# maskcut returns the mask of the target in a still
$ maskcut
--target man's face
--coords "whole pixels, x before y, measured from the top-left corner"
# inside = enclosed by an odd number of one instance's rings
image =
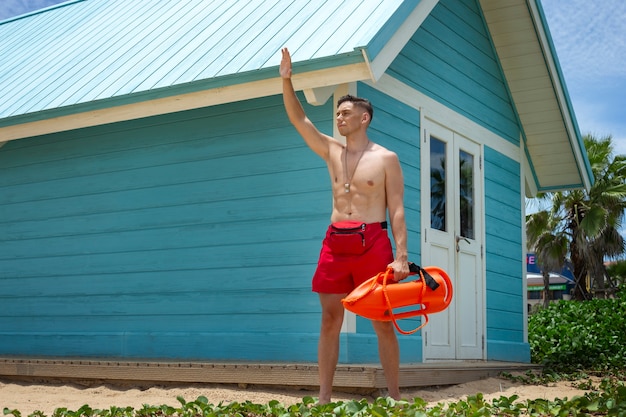
[[[337,110],[336,120],[339,133],[343,136],[347,136],[352,133],[360,129],[367,124],[368,116],[367,112],[353,104],[352,102],[347,101],[340,104]]]

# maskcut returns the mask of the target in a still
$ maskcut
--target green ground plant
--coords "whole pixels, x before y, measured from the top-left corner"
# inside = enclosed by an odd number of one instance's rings
[[[398,401],[388,398],[379,398],[371,402],[365,400],[357,401],[336,402],[318,406],[313,397],[305,397],[301,403],[286,406],[274,400],[266,404],[256,404],[251,402],[222,404],[215,405],[208,402],[207,397],[200,397],[194,401],[187,401],[179,397],[180,407],[145,405],[140,409],[112,407],[104,410],[92,409],[86,405],[74,411],[63,408],[57,408],[51,417],[227,417],[341,417],[346,416],[363,417],[367,416],[384,417],[406,417],[501,416],[592,416],[600,415],[626,417],[626,386],[615,378],[608,378],[601,383],[598,389],[580,397],[550,401],[542,399],[521,401],[515,395],[510,397],[502,396],[488,403],[480,393],[468,396],[466,400],[448,404],[441,403],[429,407],[423,399],[416,398],[411,401]],[[18,410],[4,409],[4,414],[16,417],[22,417]],[[45,417],[42,412],[34,412],[30,417]]]

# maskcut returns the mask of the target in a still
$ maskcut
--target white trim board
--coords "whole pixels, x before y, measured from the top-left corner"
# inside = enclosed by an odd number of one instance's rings
[[[405,20],[387,43],[371,63],[370,66],[373,79],[378,80],[386,71],[396,57],[430,14],[440,0],[421,0],[417,6]],[[368,56],[365,61],[370,62]]]
[[[457,133],[470,138],[479,138],[482,145],[488,146],[515,161],[520,162],[520,151],[519,147],[508,141],[482,126],[400,81],[386,74],[384,74],[377,83],[365,82],[373,88],[399,100],[404,103],[420,111],[423,116],[439,124],[443,125]]]
[[[211,106],[274,95],[282,94],[282,83],[277,72],[277,77],[269,79],[211,89],[129,104],[110,107],[98,110],[88,111],[36,121],[2,127],[0,127],[0,137],[2,141],[13,140],[71,130],[130,120]],[[319,89],[324,92],[329,91],[323,87],[334,86],[339,84],[368,79],[371,75],[365,62],[340,67],[303,73],[294,74],[292,78],[295,90],[306,90]]]

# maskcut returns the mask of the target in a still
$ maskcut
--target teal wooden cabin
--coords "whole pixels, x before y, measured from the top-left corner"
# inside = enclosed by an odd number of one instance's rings
[[[369,98],[375,107],[371,139],[397,152],[403,165],[410,257],[416,263],[443,267],[453,279],[456,297],[447,311],[430,316],[430,323],[416,335],[400,337],[403,364],[442,360],[529,361],[526,308],[524,197],[543,191],[590,187],[593,178],[539,0],[421,0],[315,1],[293,0],[155,2],[148,0],[76,0],[0,23],[0,314],[0,356],[29,357],[145,358],[175,360],[278,362],[316,362],[320,308],[310,282],[329,217],[331,200],[326,167],[306,146],[289,123],[283,109],[278,68],[281,47],[288,46],[294,58],[294,82],[308,114],[322,131],[333,134],[336,98],[348,92]],[[376,338],[368,321],[347,314],[342,335],[341,364],[378,362]],[[407,320],[402,326],[416,326],[420,320]]]

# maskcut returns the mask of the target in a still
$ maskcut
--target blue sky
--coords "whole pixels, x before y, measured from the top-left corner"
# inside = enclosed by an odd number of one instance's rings
[[[626,154],[626,0],[604,0],[592,2],[588,0],[542,0],[543,7],[577,119],[581,134],[590,133],[600,137],[611,134],[616,154]]]

